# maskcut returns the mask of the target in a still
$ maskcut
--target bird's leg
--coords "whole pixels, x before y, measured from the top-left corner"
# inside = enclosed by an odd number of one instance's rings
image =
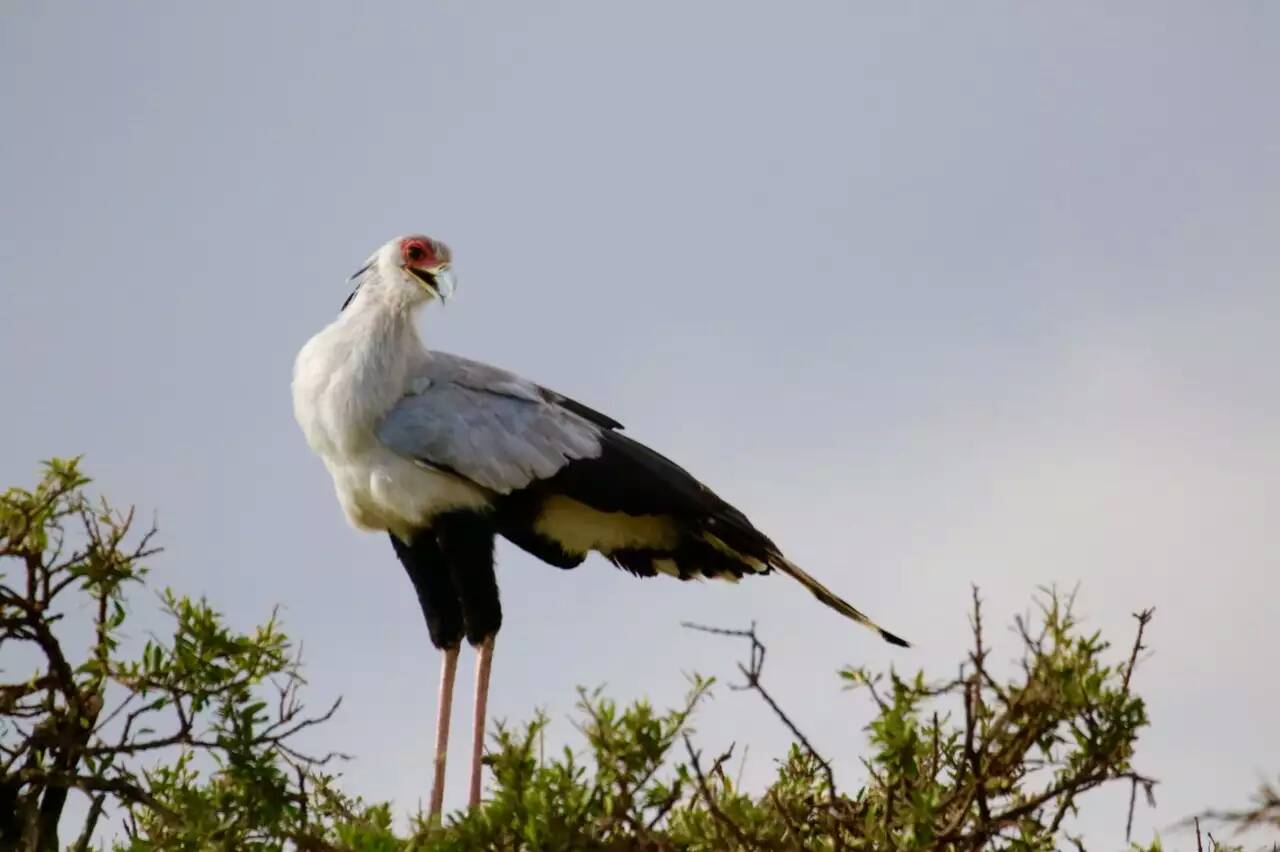
[[[477,653],[473,727],[472,767],[470,780],[469,807],[474,807],[479,804],[481,795],[482,761],[485,737],[487,700],[492,658],[496,636],[491,634],[478,646]]]
[[[484,513],[460,510],[436,516],[434,523],[438,543],[447,563],[460,600],[467,641],[477,649],[473,728],[472,766],[469,788],[469,806],[474,807],[480,803],[483,753],[486,729],[486,714],[492,656],[496,635],[501,627],[502,615],[494,567],[494,528],[492,519]]]
[[[451,715],[453,690],[458,658],[459,646],[456,644],[444,649],[439,687],[434,764],[434,774],[430,802],[430,821],[439,822],[442,813],[447,752]]]

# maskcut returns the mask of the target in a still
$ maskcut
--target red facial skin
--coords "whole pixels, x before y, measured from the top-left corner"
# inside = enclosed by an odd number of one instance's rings
[[[450,255],[448,248],[441,243],[424,236],[412,236],[401,240],[400,250],[403,264],[408,267],[431,269],[449,263]]]

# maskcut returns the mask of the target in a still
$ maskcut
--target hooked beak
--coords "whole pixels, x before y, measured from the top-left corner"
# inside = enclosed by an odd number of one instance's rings
[[[407,271],[417,278],[427,290],[440,299],[443,304],[453,293],[456,287],[456,279],[450,265],[445,264],[432,270],[407,267]]]

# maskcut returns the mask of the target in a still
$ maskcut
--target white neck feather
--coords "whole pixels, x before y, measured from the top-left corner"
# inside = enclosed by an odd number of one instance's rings
[[[428,356],[414,324],[414,305],[400,303],[380,288],[366,284],[335,321],[312,338],[301,350],[295,364],[293,387],[295,414],[313,448],[322,455],[356,451],[376,441],[374,430],[391,407],[409,390],[411,378]]]

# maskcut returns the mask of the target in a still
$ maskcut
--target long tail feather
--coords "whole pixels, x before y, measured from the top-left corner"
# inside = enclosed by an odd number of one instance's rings
[[[863,613],[833,593],[820,582],[784,557],[780,555],[771,560],[780,570],[794,578],[804,586],[821,602],[850,619],[876,632],[887,642],[902,647],[911,647],[907,641],[881,627]]]

